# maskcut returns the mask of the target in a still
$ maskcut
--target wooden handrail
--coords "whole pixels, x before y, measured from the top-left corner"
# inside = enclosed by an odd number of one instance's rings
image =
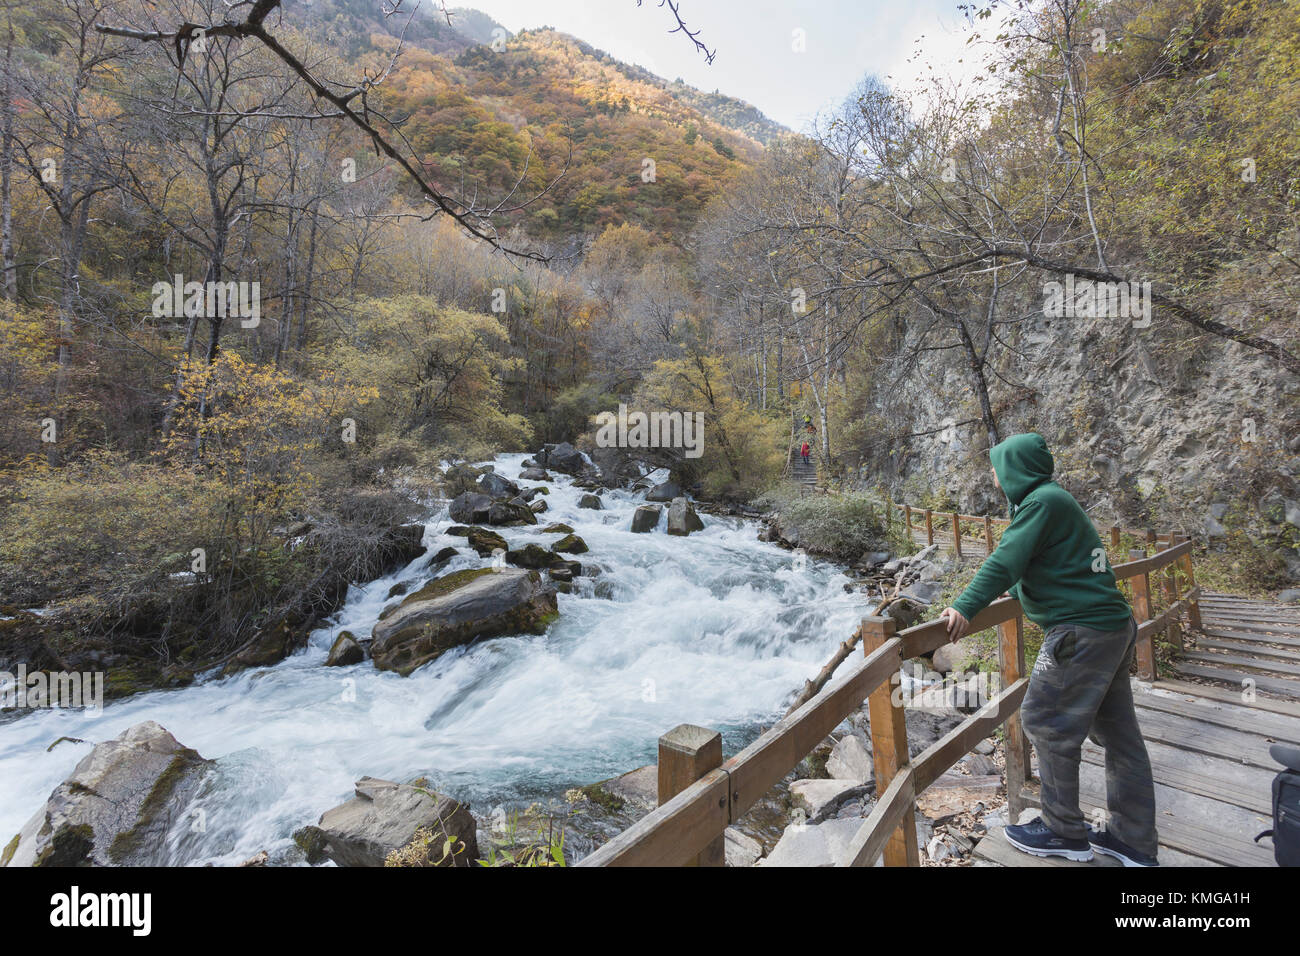
[[[948,641],[941,622],[924,622],[898,633],[856,662],[848,674],[824,688],[818,695],[764,733],[750,745],[581,861],[580,866],[631,866],[682,865],[695,859],[730,825],[735,822],[873,693],[897,679],[904,659],[927,653]],[[1019,602],[1004,598],[976,616],[971,627],[984,629],[1020,616]],[[997,724],[989,724],[989,706],[966,720],[954,732],[979,726],[982,739],[1010,716],[1007,690],[989,705],[999,704]],[[946,766],[938,766],[943,753],[930,748],[924,770],[929,784],[964,754],[955,754]],[[917,762],[904,759],[898,773],[916,774]],[[891,817],[880,824],[894,823],[882,838],[885,842],[898,825]],[[882,722],[873,722],[873,746],[877,732],[883,732]],[[899,778],[898,774],[881,789],[885,793]],[[914,793],[905,800],[908,809],[914,806]],[[1023,689],[1024,679],[1007,689]]]
[[[679,779],[666,792],[661,778],[661,806],[582,860],[579,866],[721,865],[720,837],[733,824],[853,712],[869,699],[878,801],[838,862],[842,865],[872,865],[883,853],[885,865],[916,865],[919,861],[912,818],[916,797],[998,726],[1006,726],[1006,771],[1010,817],[1020,815],[1029,748],[1020,725],[1019,707],[1030,682],[1025,674],[1022,607],[1016,599],[1003,598],[983,609],[970,623],[971,635],[996,626],[999,631],[999,668],[1003,686],[997,696],[916,757],[909,760],[903,707],[893,692],[903,662],[930,653],[949,641],[942,620],[921,623],[894,634],[892,618],[868,617],[862,623],[864,654],[847,672],[717,768],[716,758],[698,763],[700,778],[669,797]],[[1146,533],[1147,542],[1164,538],[1171,546],[1148,557],[1141,548],[1130,552],[1131,561],[1111,566],[1117,581],[1130,581],[1138,627],[1138,676],[1155,677],[1152,635],[1176,627],[1183,613],[1199,628],[1199,594],[1192,571],[1190,539],[1173,544],[1178,535]],[[1188,588],[1180,594],[1176,578],[1166,591],[1170,606],[1153,615],[1149,575],[1158,571],[1186,576]],[[910,505],[890,503],[913,528]],[[928,537],[933,540],[932,510],[924,509]],[[995,519],[978,517],[988,538]],[[955,529],[964,516],[950,514]]]
[[[792,768],[810,752],[878,686],[902,668],[898,654],[902,643],[897,637],[854,664],[848,675],[835,681],[793,713],[775,725],[737,755],[581,861],[584,866],[627,865],[679,865],[695,857],[731,823],[738,819]]]
[[[1148,574],[1168,567],[1174,564],[1185,555],[1190,554],[1193,543],[1189,540],[1147,557],[1135,558],[1123,564],[1111,566],[1117,580],[1124,580],[1140,574]]]

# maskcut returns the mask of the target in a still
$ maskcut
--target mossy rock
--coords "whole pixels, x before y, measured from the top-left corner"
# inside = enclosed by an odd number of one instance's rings
[[[532,569],[547,569],[557,563],[557,554],[538,545],[530,543],[521,548],[508,551],[505,558],[506,562],[514,566]]]
[[[617,812],[623,809],[625,802],[622,798],[604,788],[601,784],[597,783],[578,788],[579,793],[596,805],[609,812]]]
[[[493,573],[493,568],[481,568],[458,571],[432,579],[415,592],[408,595],[398,607],[404,607],[410,604],[426,601],[449,593],[482,576]]]
[[[508,551],[510,547],[503,537],[495,532],[481,528],[472,528],[468,536],[468,544],[482,557],[490,557],[495,550]]]
[[[167,808],[171,797],[181,782],[197,767],[207,762],[196,751],[183,747],[175,755],[163,773],[159,775],[150,791],[140,806],[134,826],[129,830],[119,832],[114,838],[108,849],[109,857],[116,863],[124,863],[143,848],[147,836],[155,831]]]
[[[0,854],[0,868],[6,867],[13,856],[18,846],[22,834],[16,834]]]
[[[485,568],[457,572],[434,580],[405,600],[399,609],[376,624],[372,634],[371,655],[376,667],[405,675],[454,648],[484,637],[525,633],[542,633],[558,614],[555,589],[544,583],[536,570]]]
[[[572,534],[575,529],[564,523],[553,523],[542,529],[542,533],[549,533]]]
[[[590,550],[582,538],[571,533],[551,545],[551,550],[558,553],[584,554]]]
[[[307,863],[313,866],[325,861],[327,857],[325,833],[316,825],[308,825],[296,830],[292,836],[294,842],[305,854]]]
[[[365,658],[364,650],[351,632],[346,630],[339,633],[332,645],[327,657],[326,666],[350,666],[361,662]]]

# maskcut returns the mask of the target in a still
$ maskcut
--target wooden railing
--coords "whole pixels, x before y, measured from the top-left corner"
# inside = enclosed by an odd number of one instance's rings
[[[724,761],[719,732],[683,724],[659,738],[658,808],[584,859],[581,866],[632,866],[723,865],[725,832],[866,700],[875,768],[876,802],[838,864],[871,867],[881,855],[886,866],[920,865],[914,818],[916,797],[996,729],[1004,726],[1009,819],[1015,820],[1025,805],[1029,752],[1018,711],[1027,687],[1022,606],[1009,597],[994,602],[971,621],[970,634],[997,627],[1000,688],[995,696],[946,735],[914,757],[910,757],[900,672],[904,662],[932,652],[949,640],[943,622],[937,619],[896,632],[892,617],[866,616],[860,625],[864,653],[844,674],[737,754]],[[1152,680],[1156,675],[1155,634],[1164,632],[1177,647],[1182,645],[1181,617],[1185,614],[1193,627],[1200,627],[1198,599],[1189,540],[1183,540],[1148,557],[1143,549],[1130,550],[1130,561],[1112,567],[1117,579],[1128,583],[1138,627],[1137,671],[1139,679]],[[1164,608],[1156,614],[1151,576],[1159,575]]]
[[[901,513],[907,532],[925,530],[928,544],[934,544],[936,526],[953,535],[956,555],[962,556],[962,539],[982,540],[987,553],[992,553],[1003,529],[1010,523],[1009,519],[989,516],[977,516],[912,507],[906,504],[885,503],[886,514]],[[1137,530],[1116,525],[1105,525],[1093,521],[1113,554],[1121,553],[1124,537],[1136,542],[1143,542],[1154,550],[1168,545],[1179,537],[1174,533],[1158,533],[1152,529]]]

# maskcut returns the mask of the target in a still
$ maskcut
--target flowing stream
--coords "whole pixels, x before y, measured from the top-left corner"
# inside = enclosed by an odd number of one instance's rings
[[[435,788],[468,802],[481,819],[497,806],[514,807],[653,762],[657,736],[683,721],[723,730],[725,753],[734,753],[780,716],[794,691],[814,675],[866,610],[863,595],[846,593],[840,569],[757,540],[757,522],[702,514],[706,529],[684,538],[665,535],[666,512],[653,534],[631,534],[631,516],[643,493],[604,491],[602,511],[577,508],[582,491],[557,473],[546,484],[549,508],[536,526],[496,529],[514,546],[555,541],[540,530],[551,522],[567,522],[591,548],[577,560],[604,569],[599,577],[576,580],[574,594],[559,594],[560,617],[544,635],[495,638],[454,650],[405,678],[376,670],[368,660],[344,669],[323,667],[328,649],[342,629],[367,637],[394,586],[405,581],[413,591],[430,576],[428,555],[449,544],[463,551],[442,573],[489,564],[444,531],[451,523],[444,505],[427,523],[428,554],[391,575],[351,588],[344,608],[298,652],[280,664],[109,703],[97,717],[76,711],[43,710],[0,725],[0,846],[18,831],[95,742],[113,737],[138,721],[153,720],[215,763],[160,863],[231,865],[267,849],[273,861],[293,857],[291,833],[351,796],[354,781],[363,775],[402,780],[424,774]],[[524,455],[498,457],[496,471],[515,479]],[[61,736],[84,738],[87,744],[48,745]]]

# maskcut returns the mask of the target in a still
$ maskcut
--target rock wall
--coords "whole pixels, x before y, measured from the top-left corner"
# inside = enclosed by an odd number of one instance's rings
[[[1211,539],[1222,536],[1225,526],[1241,528],[1285,559],[1293,579],[1300,574],[1300,380],[1257,351],[1210,336],[1191,337],[1192,328],[1155,309],[1149,328],[1133,328],[1131,320],[1104,318],[1040,320],[1009,327],[990,378],[990,394],[1002,437],[1030,430],[1042,433],[1056,457],[1058,478],[1095,517],[1135,527],[1172,527]],[[991,483],[983,423],[961,425],[945,432],[944,425],[981,417],[970,372],[958,350],[926,353],[913,372],[901,376],[884,362],[863,409],[887,436],[935,430],[933,434],[879,444],[863,460],[856,483],[872,486],[882,479],[899,499],[915,500],[929,492],[970,513],[1004,513],[1007,504]],[[1226,323],[1249,325],[1242,316],[1221,316]]]

